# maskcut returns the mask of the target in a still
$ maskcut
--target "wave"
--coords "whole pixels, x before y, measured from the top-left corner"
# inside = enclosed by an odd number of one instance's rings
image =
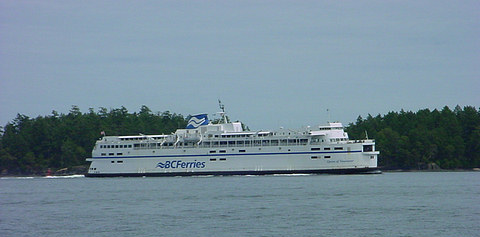
[[[84,175],[66,175],[64,176],[46,176],[41,178],[45,178],[56,179],[59,178],[83,178],[86,176]]]
[[[0,177],[0,179],[33,179],[36,177]]]

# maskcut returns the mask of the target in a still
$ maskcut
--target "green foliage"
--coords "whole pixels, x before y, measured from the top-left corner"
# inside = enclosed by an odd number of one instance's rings
[[[365,119],[359,116],[356,122],[349,124],[347,131],[351,138],[364,139],[367,131],[370,138],[376,138],[377,149],[381,152],[379,164],[388,169],[420,169],[428,164],[435,163],[445,169],[452,169],[461,168],[466,169],[480,166],[480,111],[470,106],[462,108],[458,106],[453,111],[445,106],[441,111],[424,109],[417,112],[391,112],[383,116],[379,115],[375,117],[369,116]]]
[[[63,168],[69,168],[86,164],[85,159],[90,153],[96,140],[101,136],[100,132],[104,131],[108,135],[167,134],[173,132],[178,128],[184,128],[188,122],[184,116],[167,111],[154,113],[144,104],[138,112],[131,113],[124,107],[109,110],[102,107],[96,113],[92,107],[87,113],[82,113],[77,106],[73,106],[68,114],[60,114],[53,110],[51,115],[33,118],[20,114],[11,122],[0,128],[0,171],[4,174],[42,174],[49,168],[56,170]],[[381,151],[379,164],[388,169],[417,169],[433,162],[446,169],[480,167],[480,111],[473,107],[469,106],[462,108],[458,106],[453,111],[445,106],[441,111],[425,109],[415,113],[410,111],[390,112],[384,116],[379,115],[375,116],[369,115],[365,119],[359,116],[356,122],[349,124],[347,131],[352,139],[362,139],[368,136],[376,139],[377,149]]]
[[[138,113],[129,113],[125,107],[108,110],[102,107],[96,113],[92,107],[87,113],[82,113],[77,106],[73,106],[68,114],[60,114],[54,110],[50,116],[40,116],[33,119],[19,113],[14,120],[2,128],[0,139],[0,171],[4,174],[43,174],[49,168],[56,170],[63,168],[69,168],[86,164],[85,158],[89,156],[95,142],[100,137],[103,130],[107,135],[135,135],[140,133],[147,134],[167,134],[186,126],[186,120],[182,115],[166,112],[154,114],[147,106],[143,105]]]

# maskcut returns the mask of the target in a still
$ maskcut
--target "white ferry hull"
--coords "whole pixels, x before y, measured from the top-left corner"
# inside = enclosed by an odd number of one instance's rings
[[[229,148],[200,148],[192,150],[180,149],[162,150],[162,154],[155,155],[155,151],[149,150],[139,151],[135,156],[95,157],[87,160],[92,161],[90,169],[86,176],[91,177],[136,176],[182,176],[205,175],[251,175],[286,174],[333,173],[339,174],[368,173],[377,170],[377,152],[363,152],[361,144],[352,144],[349,151],[312,151],[312,146],[296,147],[270,147],[230,148],[231,153],[218,153]],[[217,152],[213,154],[208,153],[213,150]],[[178,154],[179,150],[183,153]]]

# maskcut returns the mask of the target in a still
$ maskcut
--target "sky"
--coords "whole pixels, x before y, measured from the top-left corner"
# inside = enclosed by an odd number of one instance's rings
[[[53,110],[67,114],[74,104],[86,113],[91,107],[97,112],[101,106],[111,110],[123,106],[131,113],[139,111],[142,105],[147,105],[154,113],[167,111],[184,115],[208,112],[211,119],[218,110],[218,98],[222,101],[230,118],[241,121],[254,130],[275,129],[279,127],[294,128],[323,124],[327,121],[354,122],[358,116],[385,114],[391,111],[417,111],[421,109],[442,109],[445,105],[453,109],[456,105],[480,107],[480,1],[427,0],[423,1],[347,1],[230,1],[226,0],[188,1],[179,0],[171,1],[79,1],[75,0],[45,1],[1,0],[0,5],[0,127],[11,121],[20,113],[32,118],[50,115]]]

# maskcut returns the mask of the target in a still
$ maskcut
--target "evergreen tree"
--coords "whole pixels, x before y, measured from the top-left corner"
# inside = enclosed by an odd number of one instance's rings
[[[369,116],[364,120],[360,115],[355,123],[349,124],[347,130],[351,138],[364,139],[363,131],[368,131],[370,137],[376,138],[377,147],[380,152],[379,164],[388,169],[413,169],[424,168],[429,164],[435,163],[444,169],[471,168],[480,167],[480,111],[470,106],[462,108],[457,105],[453,111],[446,105],[441,111],[425,109],[415,113],[410,111],[390,112],[383,116]]]
[[[32,119],[19,113],[13,121],[2,127],[0,141],[0,173],[5,174],[43,174],[48,168],[56,170],[78,166],[86,164],[85,158],[89,156],[95,142],[100,137],[102,130],[108,135],[126,135],[171,133],[178,128],[186,127],[186,119],[181,115],[166,112],[153,114],[147,106],[143,105],[138,113],[129,113],[125,107],[108,110],[102,107],[96,113],[92,107],[87,113],[82,113],[78,106],[73,105],[68,114],[60,114],[54,110],[50,116],[42,116]]]

